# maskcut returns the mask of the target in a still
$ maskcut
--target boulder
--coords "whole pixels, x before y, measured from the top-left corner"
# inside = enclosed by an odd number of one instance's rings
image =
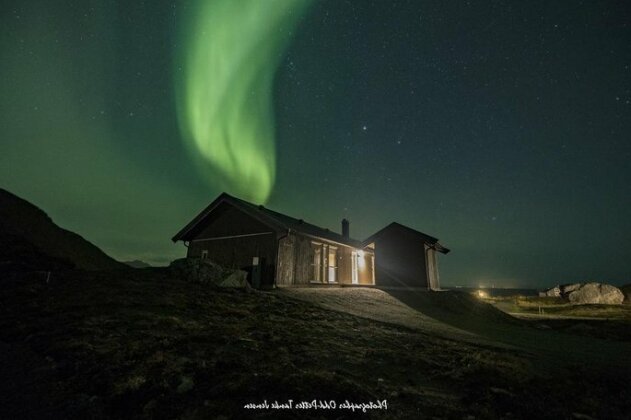
[[[575,304],[621,304],[624,299],[624,295],[621,290],[614,286],[606,284],[596,283],[586,283],[577,288],[572,288],[569,292],[564,295],[570,303]]]
[[[614,286],[593,282],[588,283],[575,283],[562,285],[558,285],[552,288],[538,293],[540,297],[560,297],[568,301],[573,304],[621,304],[625,298],[624,294],[621,290]]]
[[[235,270],[230,274],[222,280],[216,284],[220,287],[227,287],[244,288],[248,289],[250,286],[247,280],[247,272],[240,270]]]
[[[557,286],[560,290],[560,294],[563,295],[568,295],[568,294],[581,288],[584,285],[581,283],[574,283],[572,284],[568,284]]]
[[[559,286],[556,286],[552,288],[541,292],[539,292],[539,297],[560,297],[561,295],[561,291]]]
[[[215,263],[208,259],[192,258],[184,258],[173,261],[169,267],[173,274],[190,282],[197,283],[208,284],[219,287],[228,287],[249,289],[250,285],[247,281],[247,272],[236,269],[225,268]]]

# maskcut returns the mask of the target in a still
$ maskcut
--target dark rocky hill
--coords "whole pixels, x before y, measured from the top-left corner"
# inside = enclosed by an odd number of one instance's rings
[[[45,212],[27,201],[3,189],[0,189],[0,271],[20,271],[53,270],[67,268],[75,268],[87,270],[118,269],[126,266],[107,255],[97,247],[77,234],[57,226]]]

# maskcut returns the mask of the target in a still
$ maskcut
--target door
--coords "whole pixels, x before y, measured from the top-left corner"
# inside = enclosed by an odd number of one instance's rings
[[[261,287],[262,275],[262,266],[263,260],[258,257],[252,257],[252,264],[251,279],[253,288],[258,289]]]

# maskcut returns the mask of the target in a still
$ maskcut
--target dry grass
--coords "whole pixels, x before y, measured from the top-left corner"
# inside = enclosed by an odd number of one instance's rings
[[[543,369],[536,353],[487,344],[492,336],[478,343],[452,334],[453,326],[440,333],[440,323],[406,326],[327,309],[317,304],[297,300],[276,292],[242,292],[186,283],[171,276],[167,270],[152,269],[93,273],[71,272],[55,276],[49,284],[37,276],[4,280],[0,303],[0,402],[0,418],[247,418],[315,418],[344,416],[344,412],[300,411],[272,411],[244,412],[243,407],[247,402],[325,399],[348,400],[358,402],[388,399],[389,411],[371,412],[361,417],[374,418],[568,418],[573,412],[601,418],[624,418],[631,408],[627,374],[623,370],[589,366],[560,360],[553,370]],[[445,320],[465,319],[471,308],[464,307]],[[510,327],[507,323],[499,333],[504,334]],[[482,306],[478,315],[488,313]]]
[[[571,304],[561,298],[553,297],[533,297],[515,296],[513,297],[489,298],[483,300],[491,303],[505,312],[514,313],[537,314],[556,316],[585,317],[613,319],[631,321],[631,305],[613,305],[593,304],[577,305]]]

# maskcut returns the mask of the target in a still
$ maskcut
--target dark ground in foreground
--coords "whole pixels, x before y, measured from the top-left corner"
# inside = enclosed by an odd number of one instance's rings
[[[172,278],[167,269],[133,269],[97,273],[74,271],[53,275],[48,284],[44,273],[2,278],[0,297],[0,410],[0,418],[345,418],[353,414],[343,410],[287,410],[247,411],[242,408],[246,403],[324,400],[360,402],[387,400],[388,410],[354,415],[371,418],[572,418],[626,418],[631,410],[630,375],[622,356],[608,364],[581,363],[575,358],[560,359],[554,364],[541,362],[537,347],[493,345],[493,334],[478,342],[447,333],[437,334],[435,325],[427,330],[368,319],[292,298],[288,293],[221,290]],[[452,314],[451,326],[466,329],[468,324],[454,325],[464,314]],[[519,323],[519,331],[536,330]],[[556,349],[558,355],[573,349]],[[503,324],[498,333],[510,327]]]

